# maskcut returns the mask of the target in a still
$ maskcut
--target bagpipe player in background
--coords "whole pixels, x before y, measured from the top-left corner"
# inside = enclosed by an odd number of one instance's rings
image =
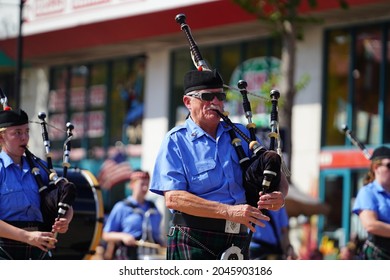
[[[64,217],[56,220],[52,227],[52,232],[46,231],[40,231],[43,223],[43,216],[41,210],[41,201],[38,184],[31,171],[30,166],[24,154],[28,145],[30,132],[28,115],[21,109],[15,110],[5,110],[0,112],[0,144],[1,148],[0,157],[0,259],[12,260],[45,259],[50,259],[50,254],[46,253],[55,247],[57,240],[54,232],[61,233],[66,233],[73,216],[73,211],[71,207]],[[45,180],[46,176],[41,176]]]
[[[250,259],[263,260],[273,260],[294,259],[298,259],[290,243],[289,234],[289,217],[285,208],[281,208],[280,210],[272,211],[266,210],[262,212],[270,217],[270,221],[264,223],[267,225],[263,228],[256,227],[256,232],[253,234],[250,245]]]
[[[128,186],[131,192],[129,196],[123,200],[117,202],[111,211],[104,226],[102,238],[107,243],[106,252],[106,259],[130,259],[135,260],[141,258],[145,250],[140,250],[141,240],[151,245],[155,244],[154,248],[161,248],[165,245],[162,238],[160,229],[162,216],[155,205],[151,200],[145,199],[149,189],[150,177],[149,172],[137,169],[133,171],[130,176],[130,181]]]
[[[265,194],[261,198],[257,192],[255,199],[257,205],[253,206],[248,204],[243,183],[243,172],[239,163],[239,158],[231,142],[230,128],[215,110],[224,111],[224,103],[227,94],[223,91],[223,80],[217,70],[203,71],[192,70],[185,74],[183,103],[189,111],[189,115],[184,124],[175,127],[168,132],[162,143],[157,157],[151,182],[151,191],[165,197],[165,203],[172,213],[172,226],[168,231],[167,252],[167,259],[172,260],[184,259],[188,260],[223,259],[228,253],[239,259],[249,259],[248,229],[255,232],[255,225],[264,227],[264,222],[270,219],[262,213],[261,208],[276,210],[284,206],[284,198],[288,190],[288,183],[286,177],[279,172],[280,177],[279,190]],[[249,145],[243,145],[247,154],[249,153]],[[245,126],[237,124],[243,131],[247,130]]]
[[[375,149],[371,157],[371,165],[364,182],[364,186],[360,189],[356,198],[352,211],[359,216],[361,223],[368,234],[368,237],[363,245],[362,252],[362,259],[381,260],[390,260],[390,147],[382,146]]]

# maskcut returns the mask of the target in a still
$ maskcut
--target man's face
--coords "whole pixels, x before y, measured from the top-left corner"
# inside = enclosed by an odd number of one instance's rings
[[[192,118],[194,122],[200,126],[218,124],[220,120],[220,116],[214,111],[215,109],[221,112],[225,111],[224,110],[224,100],[227,97],[220,94],[214,94],[217,93],[221,93],[224,91],[221,89],[204,89],[206,90],[195,91],[188,94],[183,97],[183,101],[185,105],[189,110]],[[202,97],[206,98],[212,100],[201,100]],[[219,100],[218,97],[223,100]]]

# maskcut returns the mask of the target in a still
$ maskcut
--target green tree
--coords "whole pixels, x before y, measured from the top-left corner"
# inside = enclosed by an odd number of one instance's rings
[[[305,1],[311,9],[317,8],[317,0],[233,0],[233,2],[248,12],[255,15],[257,19],[268,25],[273,34],[280,37],[282,44],[281,63],[280,92],[283,98],[283,105],[281,108],[280,126],[286,130],[287,139],[284,139],[285,149],[288,154],[288,159],[287,166],[291,169],[292,147],[291,135],[292,119],[292,109],[294,101],[294,97],[302,84],[295,84],[294,77],[295,79],[296,50],[297,40],[303,39],[303,34],[304,26],[308,24],[321,23],[322,19],[311,16],[300,14],[299,9]],[[338,0],[340,7],[344,9],[348,8],[347,0]]]

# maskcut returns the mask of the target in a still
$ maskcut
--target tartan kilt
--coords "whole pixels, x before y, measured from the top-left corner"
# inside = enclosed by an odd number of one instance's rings
[[[249,242],[247,233],[233,234],[206,231],[182,226],[176,226],[168,236],[167,245],[167,260],[216,260],[221,259],[222,253],[233,245],[238,247],[242,250],[241,252],[246,260],[249,259],[249,253],[248,248]]]
[[[362,252],[362,256],[364,260],[389,260],[390,258],[390,252],[384,250],[384,249],[377,246],[375,244],[368,240],[367,239],[363,245]]]

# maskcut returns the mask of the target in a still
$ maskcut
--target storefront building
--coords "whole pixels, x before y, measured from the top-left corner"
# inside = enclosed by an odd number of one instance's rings
[[[234,87],[235,75],[246,63],[256,61],[257,67],[266,60],[268,66],[254,72],[253,80],[249,81],[251,91],[256,91],[281,60],[281,41],[272,37],[267,26],[230,1],[162,1],[154,0],[132,1],[78,1],[74,0],[50,1],[28,0],[25,4],[25,21],[23,25],[23,66],[20,99],[20,104],[32,117],[43,111],[48,113],[48,123],[56,127],[64,127],[67,121],[73,123],[75,127],[72,143],[72,165],[91,170],[97,177],[104,161],[118,149],[118,141],[122,143],[128,160],[134,168],[139,167],[151,171],[161,140],[167,131],[187,115],[181,104],[183,74],[194,67],[190,57],[187,39],[175,21],[175,15],[184,13],[201,52],[211,67],[219,69],[226,83]],[[303,76],[309,76],[309,82],[295,97],[291,133],[293,154],[291,170],[293,184],[305,193],[317,197],[331,206],[329,214],[318,218],[319,240],[324,234],[333,238],[342,246],[354,233],[364,235],[355,217],[351,216],[350,209],[369,163],[361,151],[350,142],[340,127],[346,124],[370,150],[381,144],[390,144],[390,134],[389,61],[390,2],[378,0],[349,0],[349,10],[342,10],[336,1],[320,1],[315,13],[307,7],[302,8],[303,13],[310,13],[323,19],[323,23],[310,25],[305,28],[303,40],[298,42],[296,62],[297,81]],[[5,67],[0,65],[0,85],[7,94],[11,104],[16,99],[13,85],[10,81],[15,70],[13,65]],[[17,60],[17,34],[0,37],[0,52],[13,62]],[[61,162],[64,132],[52,129],[50,133],[55,160]],[[268,116],[267,106],[257,99],[253,99],[258,126],[265,127]],[[31,150],[44,151],[38,124],[31,139]],[[240,116],[239,103],[233,93],[227,109]]]

